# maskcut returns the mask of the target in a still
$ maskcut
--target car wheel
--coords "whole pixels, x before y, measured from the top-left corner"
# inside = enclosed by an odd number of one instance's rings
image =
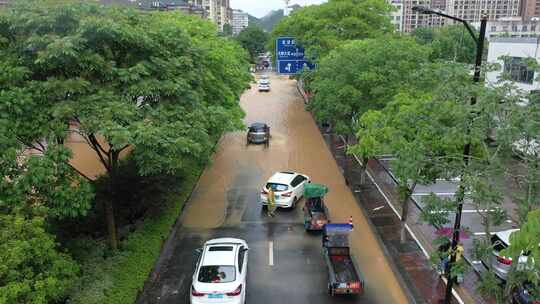
[[[291,209],[294,209],[296,206],[298,199],[295,197],[292,204],[291,205]]]

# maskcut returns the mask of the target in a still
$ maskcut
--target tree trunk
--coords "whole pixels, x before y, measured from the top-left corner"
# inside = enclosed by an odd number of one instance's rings
[[[107,227],[109,238],[110,248],[115,252],[118,248],[118,242],[117,231],[115,222],[113,206],[113,202],[109,200],[105,199],[104,202],[105,214]]]
[[[408,217],[409,209],[409,203],[410,197],[413,192],[415,187],[416,187],[416,182],[414,182],[412,186],[410,188],[407,186],[403,187],[401,192],[400,194],[402,198],[401,204],[402,208],[401,219],[400,243],[403,244],[406,242],[406,222]]]
[[[489,217],[489,213],[485,215],[487,216],[483,216],[483,220],[485,237],[486,244],[491,244],[491,235],[490,228],[491,230],[491,225]],[[492,269],[492,258],[491,260],[490,256],[484,257],[484,255],[482,252],[482,257],[487,260],[489,265],[489,269]]]
[[[349,161],[347,152],[349,141],[349,135],[347,134],[345,134],[344,139],[345,137],[344,150],[343,149],[344,156],[344,160],[343,167],[345,179],[346,184],[349,185]]]
[[[406,242],[406,223],[408,215],[409,204],[407,199],[405,199],[402,203],[401,225],[400,238],[400,243],[403,244]]]
[[[360,184],[363,185],[366,183],[367,172],[367,168],[369,159],[365,158],[362,159],[361,169]]]
[[[108,232],[109,236],[110,246],[113,251],[116,251],[118,248],[118,236],[117,227],[115,222],[114,207],[113,205],[117,198],[116,195],[116,185],[118,165],[119,152],[112,150],[109,153],[110,162],[109,171],[109,187],[110,199],[105,201],[105,213]]]

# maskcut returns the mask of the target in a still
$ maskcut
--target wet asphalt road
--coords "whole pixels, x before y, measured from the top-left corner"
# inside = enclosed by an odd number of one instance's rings
[[[259,121],[268,123],[271,127],[272,139],[269,147],[245,144],[245,132],[236,132],[225,135],[221,140],[212,162],[205,171],[183,213],[170,250],[164,253],[159,274],[144,291],[137,303],[189,303],[189,290],[197,256],[195,252],[206,240],[217,237],[235,237],[245,239],[250,247],[248,262],[247,293],[246,304],[271,304],[376,303],[407,303],[407,298],[356,202],[345,183],[312,118],[306,111],[293,81],[271,76],[271,93],[258,93],[255,86],[242,96],[241,103],[246,113],[246,124]],[[258,203],[259,191],[266,180],[273,172],[284,169],[297,171],[309,175],[313,181],[329,185],[330,191],[326,199],[330,212],[330,219],[334,222],[345,222],[353,215],[355,227],[352,235],[352,251],[366,279],[366,293],[358,297],[332,297],[326,294],[327,272],[322,255],[320,234],[306,233],[303,228],[301,210],[303,199],[294,210],[279,210],[274,218],[267,217]]]

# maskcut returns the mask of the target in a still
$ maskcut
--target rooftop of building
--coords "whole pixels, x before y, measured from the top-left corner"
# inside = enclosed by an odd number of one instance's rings
[[[490,43],[511,43],[530,44],[538,44],[539,42],[539,38],[533,37],[493,37],[490,39]]]

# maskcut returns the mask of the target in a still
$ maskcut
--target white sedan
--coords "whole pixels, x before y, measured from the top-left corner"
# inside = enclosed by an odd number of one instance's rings
[[[217,303],[238,304],[244,304],[246,296],[246,279],[248,260],[248,245],[244,240],[233,238],[220,238],[207,241],[202,249],[199,250],[200,255],[192,281],[190,300],[191,304],[213,304]]]
[[[260,79],[258,82],[258,90],[259,92],[264,91],[269,92],[270,90],[270,81],[267,79]]]
[[[260,200],[263,205],[267,205],[268,199],[268,191],[270,188],[274,191],[275,197],[275,202],[277,207],[294,208],[298,200],[302,199],[304,192],[304,185],[311,182],[308,176],[299,173],[286,171],[278,172],[271,176],[261,191]]]

